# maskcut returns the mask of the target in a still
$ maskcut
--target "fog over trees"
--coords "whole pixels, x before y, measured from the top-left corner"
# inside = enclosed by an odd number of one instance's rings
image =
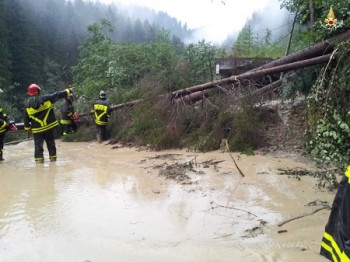
[[[157,13],[151,10],[136,7],[128,13],[125,6],[107,5],[97,2],[88,2],[80,0],[71,1],[59,0],[38,0],[34,1],[24,0],[0,0],[0,55],[2,62],[0,68],[0,87],[3,92],[2,96],[10,97],[9,102],[15,103],[21,101],[28,84],[35,82],[42,84],[49,91],[64,87],[65,83],[71,82],[72,78],[69,68],[76,63],[79,56],[79,46],[85,41],[89,34],[87,27],[92,24],[102,19],[108,19],[113,27],[113,31],[107,33],[114,42],[135,43],[148,43],[154,40],[157,31],[163,28],[171,32],[174,40],[188,36],[192,32],[175,19],[162,12]],[[143,16],[137,17],[140,12]]]

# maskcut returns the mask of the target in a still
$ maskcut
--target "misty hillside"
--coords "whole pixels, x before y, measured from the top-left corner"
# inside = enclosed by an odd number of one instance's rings
[[[65,0],[38,0],[34,1],[20,0],[3,0],[5,4],[5,13],[7,16],[20,17],[20,20],[28,20],[28,27],[31,23],[48,42],[48,48],[51,54],[59,52],[64,54],[66,60],[64,64],[71,64],[76,60],[78,52],[77,48],[88,35],[87,27],[92,24],[104,19],[109,20],[114,28],[114,31],[110,33],[109,37],[116,42],[139,43],[145,43],[153,41],[157,30],[163,28],[167,30],[175,37],[183,38],[188,36],[192,32],[175,19],[162,12],[156,13],[155,11],[145,8],[125,6],[118,6],[114,4],[108,5],[97,2],[97,3],[80,0],[69,1]],[[7,19],[7,23],[11,23],[11,19]],[[63,58],[62,54],[58,54],[58,57]]]
[[[72,80],[69,70],[70,66],[76,64],[79,54],[79,48],[89,35],[88,27],[105,19],[109,21],[114,29],[107,34],[113,41],[123,43],[149,43],[154,41],[158,31],[162,29],[169,31],[175,42],[181,42],[181,37],[188,37],[192,32],[175,19],[162,12],[157,13],[152,10],[136,7],[125,12],[126,6],[108,5],[97,2],[78,0],[71,1],[65,0],[37,0],[33,1],[23,0],[0,0],[0,38],[1,46],[0,55],[2,62],[0,69],[0,87],[6,93],[11,93],[13,100],[21,100],[25,93],[23,92],[28,84],[35,82],[40,83],[45,86],[49,86],[51,90],[56,90]],[[15,104],[16,101],[9,101]]]
[[[66,1],[68,0],[38,0],[28,3],[29,7],[32,11],[34,16],[39,17],[43,24],[53,28],[58,32],[65,36],[69,36],[69,31],[74,31],[78,36],[85,37],[87,33],[87,26],[97,22],[101,19],[108,19],[116,29],[111,33],[110,37],[117,42],[143,42],[152,41],[153,32],[161,28],[168,30],[171,34],[178,37],[187,36],[191,33],[184,24],[184,26],[178,21],[165,13],[152,10],[144,7],[119,5],[113,4],[108,5],[98,2],[92,2],[80,0]],[[17,0],[20,2],[28,2],[23,0]]]

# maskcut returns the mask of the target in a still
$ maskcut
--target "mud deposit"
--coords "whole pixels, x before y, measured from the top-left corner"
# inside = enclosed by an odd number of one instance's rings
[[[308,175],[282,175],[279,170],[317,170],[312,163],[300,157],[290,156],[249,156],[217,151],[203,154],[178,150],[155,152],[133,148],[117,147],[106,144],[88,143],[65,143],[57,140],[58,161],[35,164],[33,158],[33,140],[14,145],[5,146],[4,156],[6,160],[0,165],[0,261],[24,261],[28,262],[49,261],[99,262],[134,261],[327,261],[318,254],[323,232],[335,193],[329,191],[319,178]],[[244,176],[240,174],[234,164],[232,155]]]

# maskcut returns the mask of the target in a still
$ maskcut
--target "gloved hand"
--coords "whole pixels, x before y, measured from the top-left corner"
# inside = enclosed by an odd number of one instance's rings
[[[68,95],[66,96],[73,94],[73,87],[69,86],[69,87],[65,89],[67,91]]]

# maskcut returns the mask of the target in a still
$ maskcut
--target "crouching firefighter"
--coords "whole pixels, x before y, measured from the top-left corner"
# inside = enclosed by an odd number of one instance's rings
[[[76,121],[79,120],[79,115],[74,111],[73,102],[74,98],[72,93],[65,98],[63,103],[61,106],[61,119],[60,123],[62,128],[62,133],[64,136],[68,135],[71,131],[76,132],[77,130],[77,126]]]
[[[24,119],[24,129],[28,131],[32,131],[34,140],[34,144],[35,148],[34,153],[34,157],[36,162],[44,162],[44,150],[43,146],[45,141],[46,143],[49,155],[50,161],[56,161],[57,157],[56,152],[56,148],[54,134],[54,128],[58,126],[59,124],[55,117],[53,104],[58,100],[66,97],[72,93],[72,88],[68,88],[62,91],[59,91],[52,94],[40,95],[42,89],[36,84],[29,85],[27,90],[30,97],[26,100]]]
[[[325,231],[322,238],[320,254],[325,257],[331,261],[344,262],[350,262],[350,167],[349,165],[338,187],[338,189],[334,199],[329,219],[325,227]]]

